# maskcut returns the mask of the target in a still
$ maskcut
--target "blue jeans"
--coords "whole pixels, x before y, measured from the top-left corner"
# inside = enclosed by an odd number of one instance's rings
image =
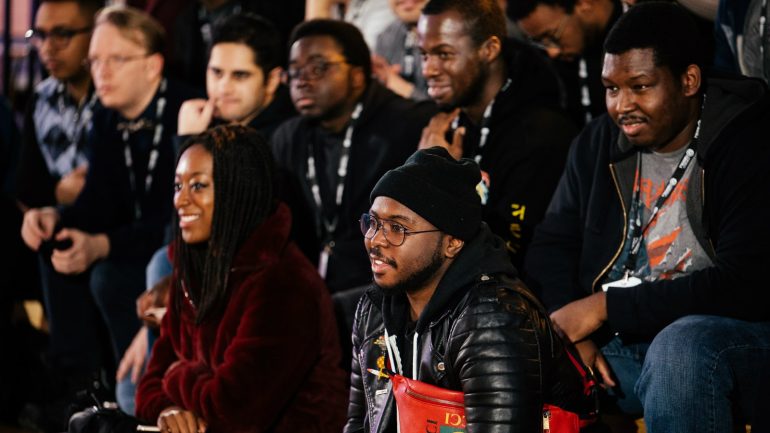
[[[172,265],[168,259],[167,254],[167,246],[164,246],[155,252],[146,269],[146,286],[148,290],[164,277],[170,275],[173,269]],[[121,410],[130,415],[135,415],[135,396],[137,384],[132,383],[129,375],[116,384],[116,399]],[[155,330],[150,329],[148,333],[148,353],[145,362],[145,368],[149,359],[154,341],[158,338]]]
[[[121,410],[127,414],[135,416],[135,396],[138,383],[132,383],[130,373],[116,384],[116,400]],[[149,360],[154,342],[158,337],[157,331],[150,329],[147,334],[148,346],[148,352],[142,370],[142,374],[143,374]]]
[[[156,251],[147,266],[146,271],[146,288],[150,289],[163,278],[171,274],[173,270],[173,264],[169,261],[167,251],[169,245],[165,245]]]
[[[694,315],[680,318],[662,330],[650,344],[623,345],[617,337],[601,349],[619,382],[618,390],[613,390],[620,408],[633,414],[643,407],[646,427],[649,433],[670,432],[731,432],[736,414],[742,422],[754,423],[756,403],[770,391],[761,387],[770,369],[770,322],[753,323],[717,316]],[[756,417],[767,415],[756,411]]]

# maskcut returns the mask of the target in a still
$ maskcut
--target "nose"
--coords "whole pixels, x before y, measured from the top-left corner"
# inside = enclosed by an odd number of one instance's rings
[[[174,207],[178,210],[189,204],[189,198],[188,193],[186,188],[183,187],[176,191],[173,198]]]
[[[41,53],[46,55],[49,54],[54,51],[53,45],[50,37],[46,37],[38,42],[37,46]]]
[[[557,59],[561,56],[562,52],[562,50],[560,46],[554,45],[550,45],[546,47],[546,54],[552,59]]]
[[[384,232],[384,227],[380,225],[376,231],[373,237],[369,241],[371,246],[375,246],[385,247],[389,246],[389,243],[385,237]]]
[[[231,77],[225,76],[220,79],[218,85],[218,89],[221,95],[224,95],[228,93],[232,86],[232,82],[230,78]]]
[[[422,73],[424,78],[431,78],[437,76],[439,73],[438,61],[435,56],[430,55],[426,55],[422,57]]]
[[[615,98],[615,105],[617,113],[628,113],[634,111],[636,107],[635,98],[633,92],[622,90],[620,90]]]
[[[91,64],[90,69],[91,74],[94,79],[100,79],[109,76],[109,69],[104,61],[101,61],[96,63]]]
[[[296,88],[307,88],[310,84],[311,80],[307,79],[307,75],[304,71],[300,71],[302,72],[295,78],[292,78],[290,82],[291,87]]]

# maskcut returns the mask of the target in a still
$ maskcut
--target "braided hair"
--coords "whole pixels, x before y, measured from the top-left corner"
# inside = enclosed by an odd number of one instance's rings
[[[234,257],[243,243],[251,234],[275,209],[274,163],[270,149],[265,138],[255,130],[239,125],[222,125],[190,138],[180,147],[177,163],[186,150],[195,145],[200,145],[212,155],[213,167],[214,207],[210,239],[199,244],[187,244],[182,238],[177,216],[175,216],[175,244],[174,265],[177,275],[175,281],[177,293],[185,293],[196,308],[196,323],[201,323],[222,313],[229,297],[228,279]],[[177,295],[174,307],[180,312],[182,297]]]

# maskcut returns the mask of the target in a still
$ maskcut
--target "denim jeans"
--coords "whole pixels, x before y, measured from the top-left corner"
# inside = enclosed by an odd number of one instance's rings
[[[117,382],[116,387],[116,401],[120,409],[128,415],[135,416],[135,396],[138,383],[132,383],[130,371],[122,380]],[[143,374],[149,360],[154,342],[158,337],[157,331],[150,329],[147,334],[148,346],[148,352],[142,368],[142,374]]]
[[[731,432],[736,415],[742,423],[753,423],[757,403],[770,391],[761,387],[770,368],[770,322],[753,323],[724,317],[695,315],[680,318],[662,330],[650,344],[623,345],[617,337],[601,349],[619,382],[619,387],[613,393],[621,410],[634,414],[643,407],[645,424],[649,433],[672,432]],[[756,417],[768,414],[756,412]]]
[[[169,260],[167,251],[169,246],[165,245],[153,253],[153,256],[147,266],[146,271],[146,288],[149,289],[159,282],[163,278],[171,274],[173,270],[173,265]]]
[[[146,285],[147,289],[152,287],[165,276],[170,275],[173,269],[172,265],[168,259],[167,252],[167,246],[164,246],[155,252],[146,269]],[[130,415],[135,415],[135,396],[137,384],[131,382],[130,374],[116,384],[116,400],[121,410]],[[148,351],[143,370],[146,366],[149,359],[154,341],[157,339],[157,331],[150,329],[148,333]]]
[[[41,257],[41,273],[44,302],[50,325],[50,353],[55,364],[63,368],[86,372],[113,365],[121,358],[140,326],[136,313],[135,300],[144,287],[144,265],[110,260],[97,261],[88,271],[78,275],[64,275],[54,270],[49,259]],[[105,359],[104,353],[112,355],[111,359]]]

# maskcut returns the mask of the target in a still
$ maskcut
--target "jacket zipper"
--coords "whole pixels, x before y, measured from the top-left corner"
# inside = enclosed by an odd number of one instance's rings
[[[449,400],[442,399],[425,395],[417,392],[409,388],[406,389],[406,394],[419,399],[430,402],[446,405],[459,408],[464,408],[464,404]]]
[[[591,288],[594,294],[596,291],[596,285],[600,278],[605,274],[615,261],[622,251],[623,246],[627,233],[628,218],[627,213],[615,172],[615,168],[614,164],[609,164],[609,168],[611,173],[614,185],[620,201],[623,214],[623,232],[620,244],[616,252],[610,261],[596,277],[593,281]]]

